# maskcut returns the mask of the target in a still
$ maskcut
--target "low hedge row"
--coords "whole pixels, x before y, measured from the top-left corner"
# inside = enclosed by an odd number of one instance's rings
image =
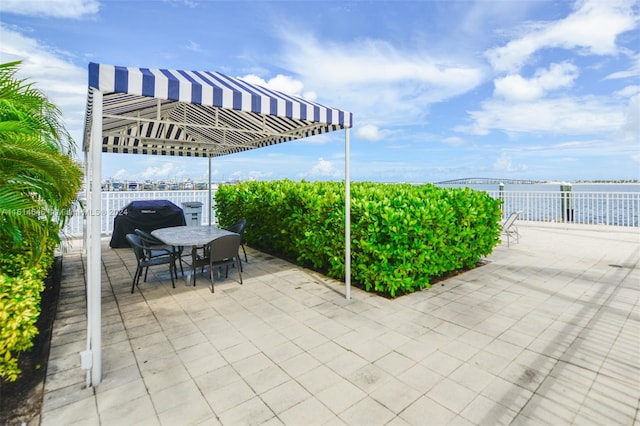
[[[44,289],[44,281],[53,262],[56,243],[55,238],[50,238],[44,249],[45,254],[37,264],[33,265],[32,248],[28,247],[25,243],[17,244],[9,240],[5,236],[0,243],[4,247],[11,247],[11,251],[4,251],[0,259],[0,377],[10,381],[15,381],[21,372],[18,366],[19,355],[33,346],[33,338],[39,333],[36,325],[41,309],[41,293]]]
[[[488,255],[499,241],[500,202],[484,192],[463,188],[459,189],[441,188],[431,185],[352,183],[351,188],[351,215],[352,279],[368,290],[394,296],[429,287],[432,279],[463,268],[473,267],[482,256]],[[333,182],[296,182],[285,180],[266,182],[246,182],[236,185],[223,185],[218,188],[215,197],[216,218],[221,226],[228,226],[240,218],[247,219],[245,241],[251,246],[295,259],[300,263],[321,270],[334,279],[344,279],[344,184]]]

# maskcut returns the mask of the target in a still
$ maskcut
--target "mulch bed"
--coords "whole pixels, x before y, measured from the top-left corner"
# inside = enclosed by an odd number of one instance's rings
[[[48,276],[45,281],[45,288],[41,295],[41,313],[36,325],[39,331],[33,341],[34,347],[20,355],[19,366],[22,372],[18,379],[14,382],[0,380],[0,425],[39,425],[51,338],[53,323],[57,310],[62,270],[62,257],[57,257]]]

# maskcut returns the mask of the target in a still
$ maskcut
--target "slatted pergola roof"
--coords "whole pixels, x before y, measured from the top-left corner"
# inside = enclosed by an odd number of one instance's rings
[[[102,152],[200,157],[216,157],[236,153],[351,127],[352,114],[252,84],[215,72],[167,70],[123,67],[91,63],[89,67],[89,88],[85,134],[85,152],[93,119],[94,90],[103,92]]]
[[[352,125],[352,114],[252,84],[214,72],[137,68],[90,63],[86,117],[83,146],[86,158],[87,200],[86,248],[87,252],[87,348],[81,354],[81,366],[91,372],[87,376],[87,386],[95,386],[102,381],[101,302],[101,157],[102,153],[142,154],[213,158],[343,129],[345,133],[345,270],[346,298],[350,299],[350,232],[349,129]]]

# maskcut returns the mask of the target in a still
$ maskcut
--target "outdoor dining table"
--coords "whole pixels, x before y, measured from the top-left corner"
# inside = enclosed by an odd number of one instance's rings
[[[191,247],[191,251],[192,261],[191,265],[192,269],[192,275],[187,276],[187,285],[191,284],[195,277],[196,270],[197,250],[220,237],[228,235],[239,235],[235,233],[213,226],[208,226],[177,226],[157,229],[151,232],[151,235],[157,238],[167,245],[178,247]]]

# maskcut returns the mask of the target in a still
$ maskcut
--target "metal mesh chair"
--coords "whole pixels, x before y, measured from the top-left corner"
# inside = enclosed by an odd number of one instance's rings
[[[146,282],[149,267],[159,265],[168,264],[173,288],[175,288],[175,282],[174,278],[175,268],[175,260],[173,255],[169,251],[165,250],[151,250],[143,244],[141,238],[135,234],[126,234],[126,240],[132,248],[136,257],[137,265],[132,284],[131,293],[133,293],[138,283],[144,269],[144,282]]]
[[[135,233],[139,236],[143,245],[152,251],[152,257],[154,253],[163,255],[165,251],[169,251],[174,258],[174,270],[177,279],[177,270],[176,261],[179,262],[181,273],[184,277],[184,272],[181,259],[183,251],[183,247],[179,247],[171,246],[166,244],[149,233],[140,229],[135,229]]]
[[[223,266],[226,266],[226,272],[225,277],[228,277],[229,265],[235,265],[238,271],[240,284],[243,284],[242,277],[241,263],[239,255],[239,250],[241,242],[241,235],[225,235],[214,240],[204,247],[204,255],[198,259],[198,265],[208,265],[211,284],[211,292],[214,292],[214,272]],[[195,275],[194,277],[194,286],[195,284]]]
[[[245,219],[241,219],[226,230],[239,234],[241,237],[241,241],[240,245],[242,248],[244,254],[245,260],[245,262],[248,262],[246,251],[244,245],[244,233],[246,226],[247,222]]]

